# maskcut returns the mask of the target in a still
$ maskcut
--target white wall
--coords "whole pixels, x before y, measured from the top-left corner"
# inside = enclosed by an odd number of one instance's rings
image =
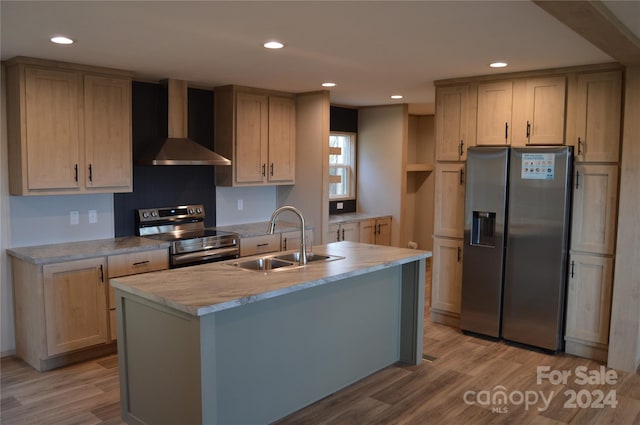
[[[276,186],[268,186],[266,187],[216,187],[216,225],[221,226],[265,221],[269,220],[273,211],[276,209]],[[238,210],[238,200],[242,200],[243,206],[242,211]]]

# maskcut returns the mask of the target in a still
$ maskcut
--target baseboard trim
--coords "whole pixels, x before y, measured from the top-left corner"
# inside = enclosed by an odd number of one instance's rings
[[[442,311],[437,309],[431,308],[430,313],[430,320],[435,323],[442,324],[453,327],[458,328],[460,327],[460,318],[459,314]]]
[[[16,354],[16,350],[14,349],[11,350],[3,351],[0,352],[0,358],[10,357],[14,357]]]
[[[586,341],[582,341],[567,337],[565,337],[565,352],[569,354],[606,363],[608,358],[608,346],[601,344]]]

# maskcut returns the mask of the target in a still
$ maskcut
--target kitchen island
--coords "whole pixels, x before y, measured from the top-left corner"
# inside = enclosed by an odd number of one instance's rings
[[[422,357],[425,258],[432,256],[429,252],[349,242],[340,242],[314,247],[314,253],[332,256],[331,261],[316,261],[304,266],[263,271],[247,270],[233,265],[235,260],[114,279],[110,282],[116,289],[116,298],[122,418],[129,424],[246,424],[269,423],[324,397],[395,362],[420,364]]]

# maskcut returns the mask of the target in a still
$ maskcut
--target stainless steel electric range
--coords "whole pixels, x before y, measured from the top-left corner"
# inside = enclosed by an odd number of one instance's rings
[[[170,268],[175,268],[235,258],[239,257],[239,234],[204,227],[205,212],[203,205],[183,205],[174,207],[137,209],[136,218],[136,234],[143,237],[162,240],[170,242]]]

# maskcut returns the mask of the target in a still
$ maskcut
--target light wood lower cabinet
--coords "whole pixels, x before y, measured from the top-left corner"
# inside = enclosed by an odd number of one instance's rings
[[[296,230],[296,231],[285,232],[281,233],[281,243],[280,250],[282,251],[295,250],[300,248],[300,231]],[[309,229],[305,231],[306,247],[307,251],[311,251],[313,245],[314,239],[313,230]]]
[[[438,236],[463,238],[464,218],[465,186],[465,163],[436,163],[435,196],[434,223],[434,234]]]
[[[44,265],[43,270],[43,302],[44,300],[47,356],[51,356],[108,342],[108,336],[105,271],[106,263],[104,257]]]
[[[571,253],[570,257],[567,299],[567,315],[565,339],[567,353],[606,361],[609,333],[613,272],[613,259],[609,257],[575,253]]]
[[[169,269],[168,249],[153,250],[122,254],[113,255],[107,256],[108,279],[118,277],[139,274],[154,271]],[[109,283],[108,313],[109,312],[109,331],[110,340],[114,341],[117,337],[114,290]]]
[[[390,246],[391,226],[391,217],[381,217],[383,218],[369,219],[360,221],[359,227],[360,239],[361,244],[362,243]]]
[[[353,222],[349,222],[339,223],[330,224],[327,233],[327,243],[343,241],[361,242],[360,233],[360,223],[357,221]]]
[[[434,237],[433,260],[433,273],[431,307],[431,319],[436,322],[457,326],[459,322],[461,303],[462,264],[463,246],[463,240],[456,238],[448,238]]]

